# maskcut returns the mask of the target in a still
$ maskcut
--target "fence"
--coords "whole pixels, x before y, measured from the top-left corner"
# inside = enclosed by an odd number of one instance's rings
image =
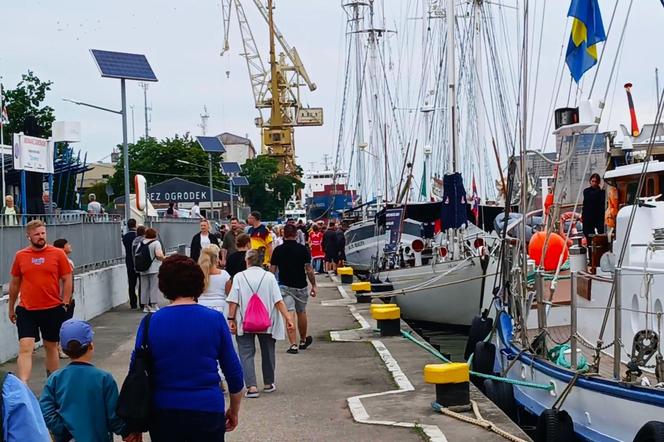
[[[62,214],[60,215],[25,215],[25,220],[21,220],[22,216],[18,216],[17,225],[9,225],[5,222],[0,227],[0,283],[3,285],[9,282],[11,266],[13,262],[15,251],[28,246],[24,227],[21,223],[35,218],[42,219],[47,225],[47,239],[50,243],[59,238],[66,238],[73,248],[71,259],[75,262],[76,270],[97,268],[121,262],[124,256],[124,249],[121,242],[122,224],[117,217],[112,217],[108,215],[92,216],[85,214]],[[156,228],[165,251],[174,251],[183,246],[188,246],[193,235],[199,231],[199,220],[189,219],[174,219],[145,222],[150,227]]]

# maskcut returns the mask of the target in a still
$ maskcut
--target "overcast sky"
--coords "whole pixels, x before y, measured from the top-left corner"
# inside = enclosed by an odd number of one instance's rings
[[[116,0],[112,2],[73,0],[12,1],[2,0],[2,26],[0,33],[0,74],[6,87],[13,88],[23,73],[31,69],[42,79],[55,82],[47,103],[55,108],[57,120],[73,120],[82,122],[82,150],[89,152],[89,160],[106,159],[113,146],[121,142],[121,123],[118,116],[65,103],[61,98],[72,98],[112,108],[120,108],[120,81],[101,78],[88,50],[94,48],[146,54],[159,80],[148,88],[148,104],[152,107],[150,134],[159,138],[185,133],[200,134],[200,115],[205,104],[209,112],[208,134],[227,132],[249,136],[258,148],[259,136],[253,122],[256,116],[245,63],[238,53],[243,52],[236,19],[233,15],[229,52],[223,57],[218,56],[224,41],[220,2],[215,0],[180,1],[166,0]],[[340,82],[343,68],[345,19],[340,0],[276,0],[277,23],[291,45],[296,47],[318,90],[305,96],[304,104],[325,109],[325,127],[296,129],[296,147],[299,163],[307,170],[311,161],[321,161],[323,154],[333,155],[336,142],[338,112],[342,91]],[[615,130],[618,123],[629,123],[622,84],[627,81],[635,83],[634,96],[641,123],[651,121],[655,110],[654,68],[664,66],[661,43],[664,38],[664,9],[659,0],[636,0],[627,33],[625,48],[615,82],[616,106],[607,125]],[[548,72],[556,70],[568,1],[556,0],[547,2],[541,86],[548,98],[551,88]],[[135,105],[135,131],[137,139],[144,131],[142,91],[135,81],[128,84],[128,105]],[[251,1],[243,1],[259,45],[267,57],[266,27]],[[389,0],[386,9],[395,22],[407,5],[421,4],[422,0]],[[607,27],[614,0],[600,0]],[[541,100],[535,118],[544,119],[546,100]],[[620,30],[628,0],[618,0],[626,6],[616,20],[616,28]],[[540,10],[544,0],[531,0],[531,5]],[[129,140],[133,136],[130,113]],[[610,70],[607,65],[603,71],[607,79]]]

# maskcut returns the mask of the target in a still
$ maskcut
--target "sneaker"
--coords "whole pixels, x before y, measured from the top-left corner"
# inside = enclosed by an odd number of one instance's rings
[[[145,307],[144,305],[143,312],[144,313],[149,313],[151,312],[150,307],[146,305]]]
[[[311,344],[312,344],[313,340],[312,336],[307,336],[304,341],[300,341],[299,348],[301,350],[307,349]]]
[[[154,304],[156,305],[149,306],[149,308],[150,312],[154,313],[158,311],[159,309],[158,305]]]
[[[245,393],[245,397],[248,398],[258,398],[260,395],[261,394],[257,391],[251,391],[247,390]]]
[[[58,347],[59,359],[68,359],[69,357],[63,352],[61,347],[59,345]]]
[[[298,345],[296,344],[294,344],[290,346],[290,347],[286,352],[290,354],[298,354],[299,350],[298,349]]]
[[[270,384],[266,386],[265,386],[263,390],[263,392],[267,393],[271,393],[276,391],[276,385],[274,384]]]

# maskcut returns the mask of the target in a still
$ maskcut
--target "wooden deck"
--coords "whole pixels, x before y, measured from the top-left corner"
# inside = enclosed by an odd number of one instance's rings
[[[559,343],[565,342],[569,339],[571,334],[569,325],[557,326],[547,327],[548,331],[547,340],[547,349],[551,348]],[[603,352],[601,354],[599,372],[600,376],[604,378],[613,379],[613,357]],[[587,360],[590,365],[593,360],[594,351],[585,346],[577,340],[578,344],[578,348]],[[656,376],[652,373],[643,371],[643,374],[649,378],[651,385],[655,385],[657,382]],[[528,337],[531,342],[538,334],[538,329],[528,329]],[[627,365],[621,362],[621,376],[624,376],[627,370]],[[654,356],[649,363],[654,365]],[[613,352],[613,347],[609,351]]]

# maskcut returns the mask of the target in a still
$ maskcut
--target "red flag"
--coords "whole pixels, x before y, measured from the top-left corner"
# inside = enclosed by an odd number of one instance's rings
[[[477,192],[477,189],[474,175],[473,174],[472,183],[472,207],[471,209],[474,215],[475,219],[475,224],[479,224],[479,213],[480,199]]]

